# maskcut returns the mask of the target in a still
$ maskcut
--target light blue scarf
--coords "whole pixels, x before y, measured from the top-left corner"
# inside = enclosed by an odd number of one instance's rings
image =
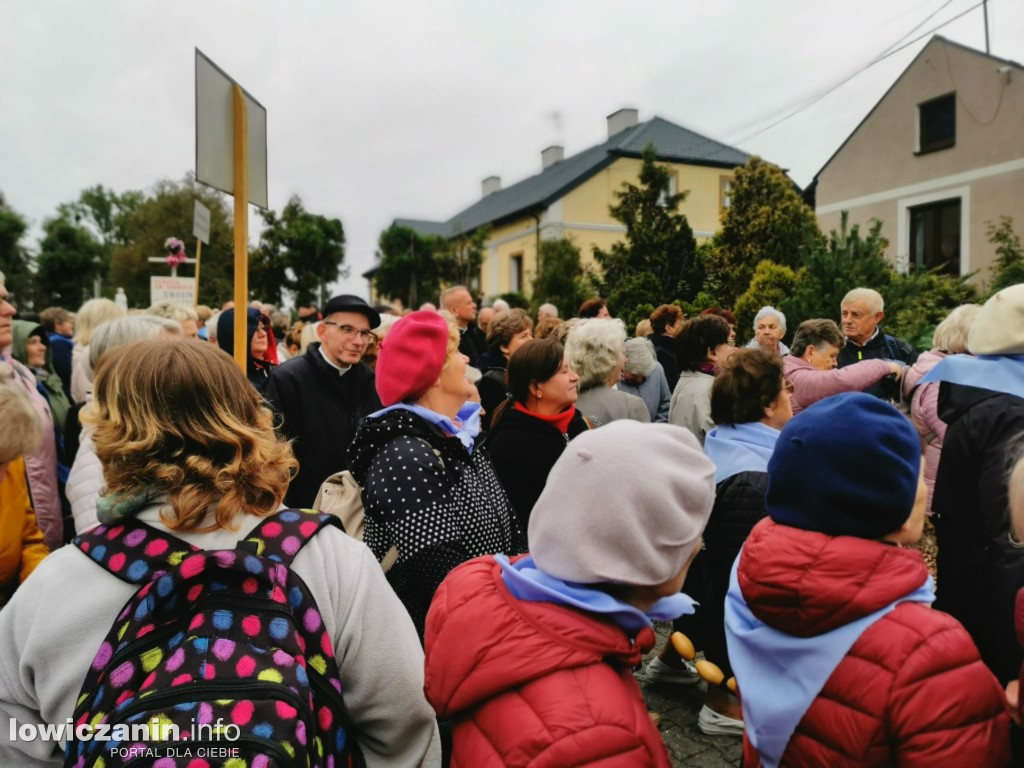
[[[399,403],[382,409],[372,414],[369,418],[374,418],[398,409],[409,411],[419,416],[429,423],[436,426],[447,434],[457,437],[469,453],[473,452],[476,439],[480,432],[480,404],[475,402],[466,402],[458,412],[455,423],[448,417],[416,404],[406,403]]]
[[[934,381],[942,381],[989,390],[1024,398],[1024,355],[984,355],[976,357],[959,354],[947,356],[932,368],[921,380],[922,384]]]
[[[652,619],[670,620],[682,615],[694,613],[697,603],[683,592],[660,599],[646,613],[590,585],[567,582],[547,574],[536,567],[532,556],[525,557],[512,564],[506,555],[499,554],[494,557],[501,567],[503,580],[512,595],[521,600],[536,602],[549,602],[607,616],[626,632],[635,633],[646,627],[653,627]]]
[[[704,446],[704,452],[715,465],[716,469],[715,485],[740,472],[749,471],[765,472],[781,431],[759,422],[753,422],[728,426],[717,426],[706,435]]]
[[[873,613],[818,636],[805,638],[792,636],[768,626],[754,616],[744,599],[738,584],[737,569],[739,561],[738,557],[732,569],[725,607],[725,623],[728,654],[740,688],[747,737],[757,750],[764,768],[777,767],[798,724],[831,675],[856,641],[871,625],[903,601],[928,603],[934,602],[934,585],[930,575],[916,590]]]

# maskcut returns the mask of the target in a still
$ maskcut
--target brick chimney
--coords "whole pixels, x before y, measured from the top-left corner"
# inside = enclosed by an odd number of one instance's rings
[[[500,190],[501,188],[501,179],[497,176],[489,176],[482,181],[482,197],[486,197],[491,194]]]
[[[542,169],[546,169],[552,165],[564,159],[564,149],[562,146],[554,145],[544,149],[541,151]]]
[[[638,110],[631,108],[623,108],[607,116],[608,137],[610,138],[616,134],[628,128],[635,127],[638,123]]]

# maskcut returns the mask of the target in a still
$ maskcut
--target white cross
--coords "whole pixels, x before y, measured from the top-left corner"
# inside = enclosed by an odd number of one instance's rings
[[[151,263],[162,263],[166,264],[166,257],[150,257],[146,260]],[[171,277],[177,277],[177,265],[175,266],[171,266]],[[192,258],[186,258],[183,263],[186,264],[195,264],[196,260]]]

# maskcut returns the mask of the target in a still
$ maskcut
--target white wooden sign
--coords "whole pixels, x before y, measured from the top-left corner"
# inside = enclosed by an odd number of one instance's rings
[[[202,203],[198,200],[194,200],[194,217],[193,236],[205,244],[209,245],[210,210]]]
[[[150,276],[151,288],[151,304],[161,300],[165,300],[184,305],[193,306],[195,302],[195,278],[190,278],[163,276]]]
[[[234,191],[232,88],[235,81],[196,48],[195,53],[196,100],[196,180],[230,194]],[[246,108],[248,171],[248,202],[264,209],[268,209],[267,174],[267,110],[243,89]]]

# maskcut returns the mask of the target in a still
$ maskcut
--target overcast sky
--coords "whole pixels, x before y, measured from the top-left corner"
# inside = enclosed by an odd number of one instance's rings
[[[816,103],[766,131],[758,131],[858,72],[878,56],[979,4],[978,0],[616,0],[562,0],[390,2],[383,0],[179,0],[173,3],[144,0],[0,0],[0,187],[10,205],[37,226],[61,204],[97,182],[122,192],[194,170],[194,48],[199,48],[268,108],[269,201],[276,210],[297,192],[310,210],[343,220],[352,275],[341,287],[365,295],[361,273],[372,266],[378,234],[396,217],[445,220],[480,197],[480,180],[497,174],[506,186],[540,171],[540,149],[561,143],[568,157],[606,139],[605,116],[622,107],[637,108],[641,120],[659,116],[777,163],[805,186],[928,40],[923,39],[861,73]],[[989,0],[990,49],[995,56],[1024,61],[1024,0]],[[938,31],[957,42],[984,50],[984,19],[980,6]]]

